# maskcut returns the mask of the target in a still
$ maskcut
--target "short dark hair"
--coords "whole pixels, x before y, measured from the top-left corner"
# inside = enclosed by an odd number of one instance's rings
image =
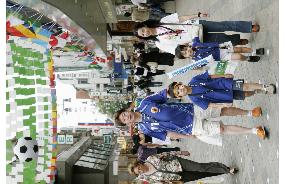
[[[126,17],[130,17],[132,14],[129,12],[125,12],[127,13],[124,13],[125,18]]]
[[[114,114],[114,119],[116,127],[117,126],[125,126],[127,125],[123,123],[119,118],[121,114],[122,113],[127,111],[127,108],[123,108],[121,109]]]
[[[175,96],[174,91],[174,87],[178,84],[180,83],[176,82],[172,82],[168,87],[168,93],[171,98],[177,98],[177,96]]]
[[[187,48],[185,47],[189,47],[185,45],[178,45],[175,50],[175,54],[177,58],[181,59],[185,59],[185,58],[181,53],[181,51],[183,51]]]

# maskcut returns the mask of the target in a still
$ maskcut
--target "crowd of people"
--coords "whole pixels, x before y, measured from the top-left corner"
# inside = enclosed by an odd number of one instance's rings
[[[135,85],[142,90],[147,89],[146,96],[126,108],[119,110],[114,116],[117,126],[128,126],[138,128],[133,137],[134,143],[132,153],[138,156],[137,161],[129,166],[129,173],[137,175],[139,179],[156,183],[181,183],[198,180],[203,178],[225,174],[236,174],[239,168],[229,167],[221,163],[214,162],[206,163],[199,163],[188,159],[190,153],[177,147],[166,147],[181,139],[198,139],[209,144],[221,146],[223,135],[232,135],[236,136],[245,134],[259,137],[264,140],[269,134],[265,126],[260,125],[252,127],[233,125],[228,125],[222,120],[215,120],[216,117],[231,116],[246,116],[258,118],[262,115],[262,108],[257,106],[251,109],[245,109],[233,106],[233,100],[243,100],[254,95],[263,94],[267,95],[276,93],[276,86],[272,84],[246,83],[244,79],[234,79],[234,73],[213,73],[206,70],[206,65],[199,66],[193,69],[199,70],[200,74],[196,75],[186,84],[176,81],[167,86],[163,90],[155,93],[150,91],[148,87],[163,86],[162,82],[153,81],[153,76],[166,74],[164,70],[157,70],[159,65],[173,66],[176,60],[188,58],[193,62],[212,56],[215,62],[226,61],[228,65],[233,62],[258,62],[265,53],[265,48],[250,48],[243,46],[250,42],[246,39],[241,39],[239,32],[257,34],[261,28],[259,24],[254,24],[250,21],[213,21],[203,20],[209,14],[199,12],[194,15],[186,16],[180,16],[176,13],[164,16],[160,20],[152,19],[137,23],[134,29],[134,33],[141,41],[134,44],[134,55],[131,61],[135,67],[130,70],[131,74],[137,76]],[[157,4],[157,1],[145,0],[138,3],[138,7],[149,7]],[[191,103],[180,103],[180,99],[187,97]],[[224,31],[231,31],[238,32],[228,36]],[[148,49],[152,43],[156,48]]]

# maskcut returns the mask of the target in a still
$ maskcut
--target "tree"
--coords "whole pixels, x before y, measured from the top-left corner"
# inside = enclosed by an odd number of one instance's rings
[[[127,101],[115,100],[116,101],[103,100],[99,100],[98,104],[97,102],[97,107],[98,107],[100,112],[108,116],[108,117],[112,118],[115,112],[123,108],[127,107]]]

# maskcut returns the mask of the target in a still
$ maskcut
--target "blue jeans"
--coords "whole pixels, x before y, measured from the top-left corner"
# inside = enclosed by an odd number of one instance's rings
[[[252,31],[252,22],[250,21],[222,21],[218,22],[202,20],[199,20],[199,23],[203,25],[203,42],[213,42],[222,43],[226,42],[231,41],[233,45],[238,45],[240,41],[240,34],[227,35],[224,33],[213,33],[215,32],[219,32],[232,31],[246,33],[251,33]]]
[[[232,31],[246,33],[251,33],[252,31],[252,22],[250,21],[224,21],[216,22],[212,21],[200,20],[199,23],[203,25],[203,29],[207,32],[219,32]]]

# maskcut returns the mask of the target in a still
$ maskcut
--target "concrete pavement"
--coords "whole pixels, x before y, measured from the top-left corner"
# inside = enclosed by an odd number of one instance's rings
[[[236,136],[225,136],[223,140],[223,146],[221,147],[208,145],[197,140],[184,140],[179,144],[182,149],[192,152],[191,159],[200,162],[207,162],[216,161],[224,163],[230,166],[237,166],[240,170],[238,174],[234,176],[224,175],[225,181],[222,183],[231,184],[277,184],[279,176],[279,121],[279,108],[279,96],[278,95],[260,95],[252,97],[240,102],[234,102],[234,106],[250,109],[256,106],[262,106],[264,115],[259,118],[240,117],[228,118],[222,118],[223,124],[234,124],[251,127],[258,125],[264,125],[268,127],[270,131],[270,138],[263,141],[252,135]],[[279,51],[278,47],[279,43],[279,21],[278,0],[201,0],[197,1],[191,0],[176,0],[176,9],[179,14],[184,15],[193,14],[199,12],[207,12],[211,15],[207,20],[217,21],[226,20],[251,20],[258,23],[261,27],[260,33],[242,34],[241,38],[248,38],[250,42],[248,46],[256,48],[263,47],[270,51],[257,63],[241,63],[235,73],[235,78],[244,78],[247,82],[276,83],[278,86],[279,74],[278,68],[279,64],[278,58],[279,56]],[[187,72],[186,74],[170,79],[165,75],[156,77],[156,81],[164,81],[164,88],[173,81],[180,81],[186,83],[199,72]],[[174,67],[162,67],[168,72],[185,65],[188,64],[188,60],[176,60]],[[163,88],[155,88],[156,91]],[[185,98],[184,101],[189,101]]]

